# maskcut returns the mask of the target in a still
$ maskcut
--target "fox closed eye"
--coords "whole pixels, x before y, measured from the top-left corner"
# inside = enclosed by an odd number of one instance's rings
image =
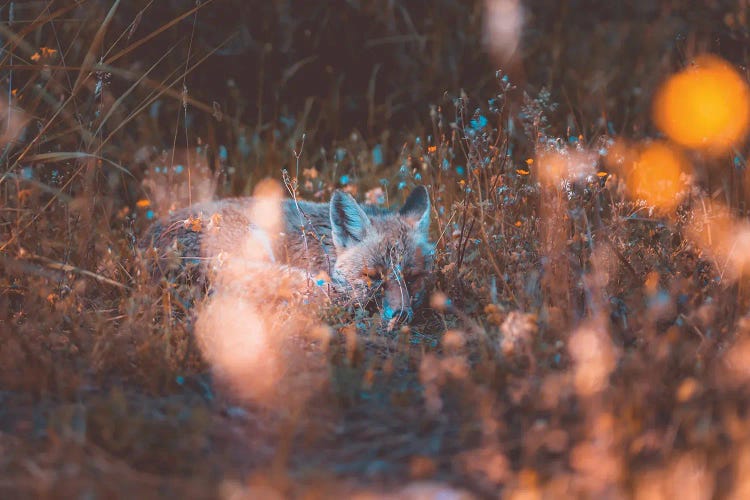
[[[383,281],[383,273],[381,268],[375,267],[370,267],[366,266],[363,270],[361,276],[365,283],[369,287],[374,287],[380,285]]]

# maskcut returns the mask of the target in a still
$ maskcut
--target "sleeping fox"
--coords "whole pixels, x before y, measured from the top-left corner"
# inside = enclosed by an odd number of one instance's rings
[[[420,186],[412,191],[399,211],[393,212],[359,204],[347,192],[335,191],[329,203],[315,203],[287,199],[274,201],[280,223],[272,229],[258,213],[259,197],[230,199],[194,205],[174,213],[150,226],[142,243],[161,261],[160,268],[163,273],[167,256],[177,254],[181,269],[190,262],[201,276],[225,255],[233,253],[250,237],[263,251],[251,258],[290,268],[305,274],[309,278],[323,276],[330,277],[330,289],[335,300],[371,310],[377,308],[385,325],[390,329],[412,321],[414,308],[423,301],[426,291],[426,279],[432,268],[434,247],[429,241],[430,203],[427,188]]]

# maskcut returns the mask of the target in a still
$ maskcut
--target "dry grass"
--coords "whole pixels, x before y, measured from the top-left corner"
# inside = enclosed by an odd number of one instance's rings
[[[635,22],[635,11],[613,14],[583,38],[581,30],[604,15],[592,7],[585,17],[549,2],[530,2],[521,63],[494,77],[480,44],[481,2],[464,10],[442,1],[424,16],[396,1],[386,10],[369,1],[341,10],[322,8],[324,23],[365,56],[356,61],[333,59],[330,38],[308,25],[322,13],[306,4],[259,8],[256,19],[218,38],[211,26],[225,19],[231,1],[214,0],[176,12],[150,2],[6,3],[0,8],[3,78],[0,203],[0,489],[3,496],[114,496],[263,497],[400,494],[405,498],[432,498],[438,490],[484,497],[643,496],[745,497],[750,445],[748,370],[750,323],[745,250],[747,237],[744,145],[718,155],[680,150],[691,174],[677,179],[670,207],[654,208],[634,198],[633,177],[633,158],[645,158],[653,135],[648,100],[662,77],[709,48],[714,27],[726,42],[720,54],[735,64],[748,64],[735,43],[746,22],[741,6],[657,9],[642,1],[648,20]],[[267,175],[284,182],[296,197],[325,201],[336,187],[378,204],[397,206],[414,185],[428,185],[433,206],[432,235],[438,246],[432,299],[409,328],[389,336],[377,330],[369,315],[299,295],[294,279],[273,269],[254,270],[214,295],[175,274],[154,280],[136,243],[150,221],[172,209],[216,196],[247,194]],[[238,62],[249,49],[252,70],[228,86],[219,66]],[[669,51],[665,46],[678,27],[696,25]],[[574,46],[588,56],[584,64],[567,52]],[[352,77],[378,56],[363,80]],[[250,351],[223,365],[216,359]]]

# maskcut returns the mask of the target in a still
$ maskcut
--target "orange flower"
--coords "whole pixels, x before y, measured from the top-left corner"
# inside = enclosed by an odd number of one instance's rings
[[[201,232],[202,228],[202,221],[200,217],[195,217],[191,216],[184,221],[184,227],[188,230],[194,232]]]
[[[32,193],[31,189],[24,189],[19,191],[18,192],[17,194],[19,201],[24,202],[29,198]]]

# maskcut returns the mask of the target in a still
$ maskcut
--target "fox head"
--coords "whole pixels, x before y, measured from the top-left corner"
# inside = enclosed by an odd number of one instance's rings
[[[335,191],[330,202],[330,218],[336,257],[332,279],[335,289],[362,307],[378,306],[382,319],[389,329],[394,329],[398,324],[411,322],[413,311],[423,300],[426,290],[426,280],[432,267],[434,248],[428,238],[430,207],[429,193],[425,187],[419,186],[410,194],[402,208],[396,213],[368,214],[347,192]]]

